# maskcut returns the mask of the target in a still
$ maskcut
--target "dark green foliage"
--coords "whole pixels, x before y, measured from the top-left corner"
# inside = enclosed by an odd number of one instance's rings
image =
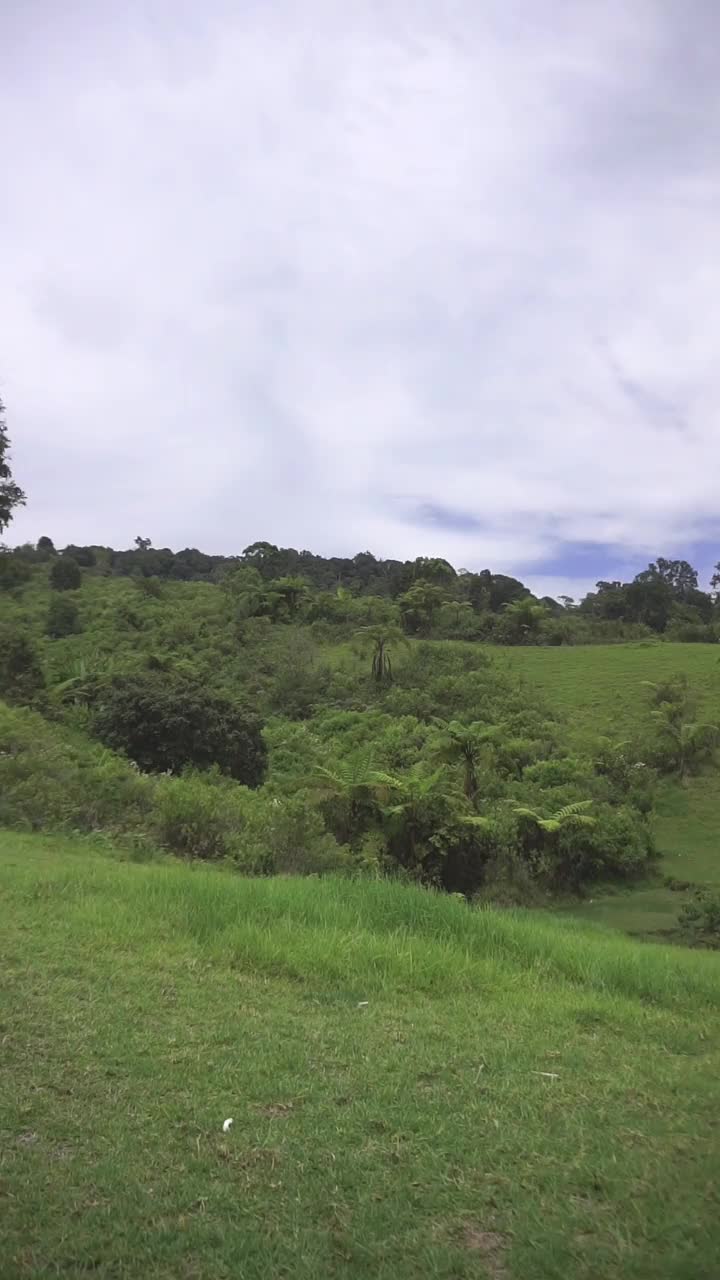
[[[714,640],[720,628],[720,594],[699,590],[697,571],[685,561],[659,558],[629,583],[603,581],[577,605],[568,597],[536,599],[522,582],[507,575],[454,569],[444,558],[420,557],[412,561],[380,560],[367,551],[350,558],[326,557],[261,541],[248,546],[240,555],[209,555],[191,547],[174,553],[170,548],[154,548],[149,538],[138,537],[128,550],[70,545],[62,551],[85,568],[122,577],[221,583],[247,574],[245,590],[236,590],[238,620],[261,615],[283,624],[304,619],[359,626],[402,622],[407,634],[489,640],[494,643],[558,645],[615,642],[656,634],[701,642]],[[42,538],[36,547],[15,549],[31,562],[46,560],[55,554],[51,538]],[[719,570],[710,586],[720,583]]]
[[[94,548],[85,546],[77,546],[70,544],[62,550],[62,556],[73,560],[82,567],[89,568],[94,567],[97,561],[96,553]]]
[[[10,464],[10,444],[5,419],[5,406],[0,399],[0,533],[7,527],[11,520],[15,508],[20,505],[24,505],[26,500],[25,494],[13,480]]]
[[[190,764],[201,768],[216,765],[223,772],[250,787],[260,786],[266,769],[266,751],[259,722],[227,697],[209,692],[196,683],[149,672],[114,677],[97,688],[92,707],[94,733],[108,746],[123,751],[145,771],[178,772]]]
[[[82,575],[78,561],[71,556],[64,554],[53,561],[50,571],[50,585],[55,591],[77,590],[82,585]]]
[[[0,550],[0,591],[9,591],[22,588],[31,577],[31,568],[22,558],[8,551]]]
[[[49,605],[45,630],[47,635],[52,639],[56,639],[72,635],[81,631],[78,606],[75,601],[63,595],[56,595],[51,598]]]
[[[693,897],[680,911],[678,919],[678,926],[684,938],[690,945],[699,946],[720,950],[720,891],[700,890]]]
[[[12,623],[0,623],[0,696],[9,702],[21,705],[31,703],[45,684],[44,676],[36,648],[29,633]]]

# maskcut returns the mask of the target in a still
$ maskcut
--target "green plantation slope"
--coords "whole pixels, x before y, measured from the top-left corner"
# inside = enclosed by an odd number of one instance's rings
[[[42,1275],[227,1278],[464,1277],[711,1280],[719,1251],[720,960],[715,956],[647,945],[545,916],[473,911],[457,900],[397,885],[336,880],[247,880],[205,867],[127,864],[99,854],[91,844],[7,833],[0,836],[0,971],[2,978],[0,1236],[3,1280]]]

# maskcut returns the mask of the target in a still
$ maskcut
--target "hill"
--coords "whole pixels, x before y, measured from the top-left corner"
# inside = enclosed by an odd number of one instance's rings
[[[83,568],[68,554],[29,562],[10,554],[27,576],[4,593],[0,641],[0,691],[16,708],[0,712],[0,824],[49,830],[97,830],[192,857],[230,857],[243,872],[353,870],[387,871],[494,901],[564,904],[637,934],[674,934],[684,893],[717,883],[718,792],[711,740],[696,739],[697,755],[681,765],[672,738],[676,714],[692,736],[696,722],[720,723],[717,645],[648,640],[619,644],[551,644],[549,632],[519,623],[528,599],[496,602],[494,630],[515,611],[515,646],[443,639],[443,633],[487,614],[456,594],[469,589],[462,575],[425,636],[422,622],[393,598],[312,588],[298,576],[266,580],[251,563],[210,565],[205,581],[143,576],[150,550],[127,553],[132,564],[94,561]],[[419,577],[405,594],[430,596],[442,589]]]
[[[160,1280],[279,1276],[395,1280],[420,1276],[600,1280],[712,1280],[720,1246],[718,1201],[719,957],[636,943],[566,921],[514,912],[472,911],[456,899],[397,884],[287,879],[249,880],[200,866],[134,865],[101,855],[92,842],[5,833],[0,839],[3,999],[3,1277],[153,1276]]]

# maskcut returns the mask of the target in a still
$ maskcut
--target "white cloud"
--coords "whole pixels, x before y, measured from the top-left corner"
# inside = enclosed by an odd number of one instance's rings
[[[3,20],[11,70],[0,88],[4,117],[15,122],[5,153],[7,193],[0,215],[0,383],[14,443],[15,471],[31,498],[12,535],[128,544],[139,531],[162,543],[234,551],[258,537],[332,553],[370,548],[380,555],[444,554],[460,565],[508,570],[537,561],[536,582],[550,590],[558,540],[619,543],[629,557],[686,546],[715,518],[720,442],[720,223],[720,40],[720,16],[710,0],[682,13],[666,0],[611,0],[579,6],[564,0],[330,3],[282,0],[272,6],[184,5],[129,6],[77,5],[69,22],[46,0]],[[429,503],[481,518],[482,532],[410,521],[407,514]],[[556,590],[578,575],[558,568]]]

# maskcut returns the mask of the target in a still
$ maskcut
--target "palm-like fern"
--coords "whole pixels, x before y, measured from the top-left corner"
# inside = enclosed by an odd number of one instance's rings
[[[568,804],[546,818],[530,808],[519,806],[514,806],[514,812],[518,815],[534,822],[539,828],[548,833],[554,834],[566,827],[595,826],[596,819],[585,811],[592,805],[591,799]]]
[[[477,773],[480,764],[491,755],[492,745],[500,730],[500,726],[480,724],[476,722],[468,725],[454,720],[448,721],[435,717],[433,722],[443,735],[436,751],[437,758],[448,764],[461,763],[463,770],[463,791],[467,799],[472,800],[476,794],[478,786]]]
[[[432,806],[439,800],[450,799],[440,785],[446,771],[442,767],[429,774],[422,771],[422,767],[416,766],[409,773],[400,777],[381,772],[374,773],[374,785],[381,807],[381,812],[387,821],[392,835],[401,841],[404,848],[404,861],[414,867],[418,862],[418,845],[432,820],[433,812]]]
[[[390,683],[393,678],[391,655],[391,647],[401,644],[407,644],[407,640],[399,627],[376,625],[362,627],[355,633],[357,638],[372,649],[371,672],[371,677],[377,684]]]

